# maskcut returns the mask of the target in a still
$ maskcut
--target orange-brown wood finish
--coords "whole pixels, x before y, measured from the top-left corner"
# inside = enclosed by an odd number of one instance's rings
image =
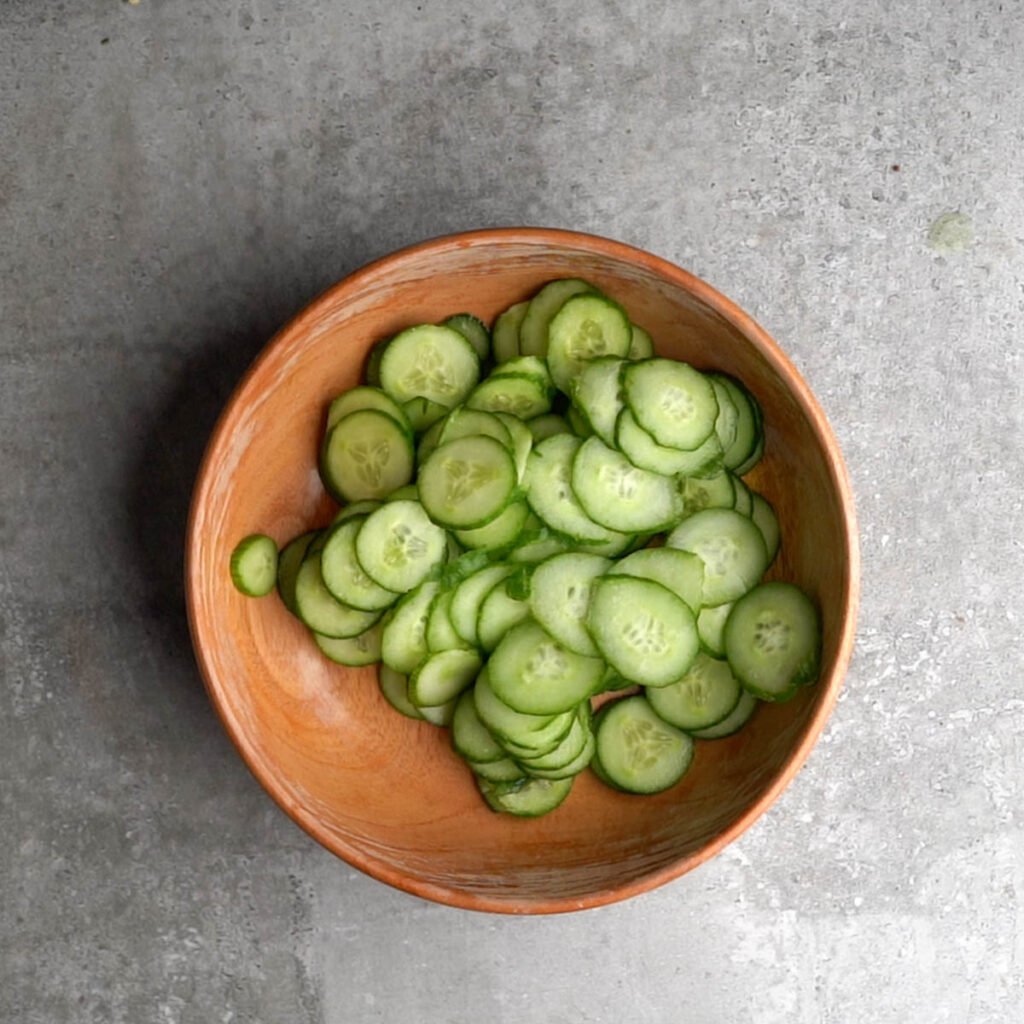
[[[194,491],[186,555],[188,607],[195,652],[213,704],[249,768],[282,808],[313,837],[343,859],[384,882],[429,899],[470,909],[522,914],[566,912],[621,900],[675,879],[723,849],[766,810],[804,762],[834,705],[852,650],[859,582],[858,545],[851,489],[835,437],[811,392],[777,345],[752,319],[704,282],[653,255],[603,238],[547,229],[496,229],[438,239],[407,249],[363,268],[319,297],[272,340],[237,388],[214,431]],[[655,797],[634,797],[611,791],[585,771],[562,807],[540,820],[521,820],[488,811],[467,769],[450,750],[447,731],[401,717],[378,694],[375,669],[347,669],[328,662],[275,595],[253,601],[234,590],[228,571],[231,548],[246,534],[265,531],[281,544],[306,528],[328,522],[333,510],[318,481],[315,456],[328,401],[359,381],[368,347],[403,327],[467,310],[487,321],[549,280],[566,276],[587,278],[624,304],[634,320],[652,333],[659,353],[736,374],[754,391],[766,413],[766,456],[748,479],[775,504],[784,542],[771,576],[797,581],[817,599],[823,612],[824,650],[820,682],[786,704],[762,707],[748,727],[731,739],[699,744],[693,768],[679,785]]]

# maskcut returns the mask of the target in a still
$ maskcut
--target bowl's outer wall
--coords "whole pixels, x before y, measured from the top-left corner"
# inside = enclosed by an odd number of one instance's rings
[[[328,848],[380,879],[423,896],[471,908],[517,912],[562,911],[610,902],[653,887],[697,865],[742,831],[768,806],[806,757],[834,701],[851,653],[858,577],[854,513],[842,460],[823,415],[795,370],[761,329],[705,284],[653,256],[603,239],[529,228],[482,232],[424,244],[369,266],[326,293],[275,337],[243,381],[218,424],[197,483],[190,526],[187,573],[190,619],[202,673],[222,720],[252,770],[288,814]],[[359,381],[369,346],[404,327],[466,310],[490,323],[498,312],[562,275],[586,277],[622,303],[636,322],[652,332],[659,353],[734,374],[750,387],[766,411],[766,456],[748,480],[775,505],[783,529],[782,549],[771,576],[797,581],[818,600],[824,617],[822,681],[787,704],[761,707],[751,724],[733,739],[701,744],[693,767],[680,786],[644,799],[615,793],[584,772],[564,806],[546,818],[527,822],[491,813],[479,798],[468,771],[448,748],[448,732],[398,716],[379,696],[374,669],[346,669],[325,660],[275,596],[251,600],[234,591],[227,570],[231,548],[248,532],[266,532],[281,544],[305,529],[328,522],[334,510],[316,476],[316,453],[328,400]]]

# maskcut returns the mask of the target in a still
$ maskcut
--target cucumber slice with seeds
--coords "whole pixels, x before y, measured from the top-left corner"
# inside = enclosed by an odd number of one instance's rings
[[[353,638],[366,631],[380,619],[382,613],[358,610],[342,604],[336,600],[324,584],[321,572],[320,552],[312,550],[312,544],[297,574],[295,588],[296,605],[299,618],[313,631],[329,637]]]
[[[570,382],[570,396],[574,404],[589,424],[594,433],[608,446],[615,446],[616,425],[617,419],[623,408],[621,372],[626,360],[612,356],[598,358],[586,363],[579,376]]]
[[[520,327],[530,304],[527,300],[512,305],[497,317],[492,329],[492,349],[495,361],[500,365],[520,356],[519,342]]]
[[[465,401],[470,408],[484,411],[509,413],[521,419],[527,419],[548,413],[551,408],[551,393],[546,384],[533,375],[508,373],[489,377],[477,386]]]
[[[320,458],[320,471],[326,489],[342,503],[371,499],[379,499],[411,481],[414,471],[414,450],[407,428],[390,416],[375,409],[363,409],[347,414],[332,427],[325,440]]]
[[[531,579],[530,609],[535,619],[558,641],[574,653],[596,658],[600,654],[585,626],[592,582],[614,564],[603,556],[572,552],[554,556],[537,566]]]
[[[678,595],[652,580],[620,575],[606,575],[593,582],[587,624],[595,643],[605,660],[622,678],[644,686],[665,686],[680,678],[689,668],[700,650],[694,615]]]
[[[509,451],[513,451],[513,442],[511,434],[503,422],[494,413],[473,409],[467,406],[460,406],[448,413],[443,421],[435,448],[458,439],[480,435],[488,436],[498,441]]]
[[[821,648],[821,629],[818,611],[814,603],[796,585],[780,582],[760,584],[737,601],[727,621],[724,632],[725,652],[731,668],[745,688],[761,699],[779,701],[792,697],[800,685],[813,681],[818,674]]]
[[[684,517],[688,517],[709,508],[717,508],[732,509],[735,502],[734,478],[731,473],[725,472],[708,478],[687,477],[679,481],[679,492],[682,500]]]
[[[381,656],[381,641],[383,625],[379,622],[354,638],[333,638],[314,633],[314,639],[318,647],[325,656],[336,663],[352,667],[361,667],[373,664],[379,661]]]
[[[629,364],[622,373],[626,402],[637,421],[661,446],[694,451],[713,433],[718,413],[717,399],[711,383],[702,373],[685,363],[668,359],[655,358]]]
[[[428,654],[426,632],[433,603],[441,589],[438,581],[430,580],[422,583],[403,598],[385,618],[382,639],[382,661],[391,669],[406,676],[411,673]]]
[[[627,316],[619,305],[601,295],[581,294],[569,299],[552,318],[548,333],[548,363],[552,378],[559,389],[565,393],[569,392],[571,382],[580,375],[587,362],[603,356],[615,356],[623,358],[628,354],[632,339],[632,330]]]
[[[504,445],[489,436],[463,437],[438,447],[420,469],[418,484],[424,507],[434,521],[450,528],[469,529],[481,527],[491,521],[506,507],[516,494],[517,476],[513,457]]]
[[[572,296],[588,293],[596,293],[596,289],[586,281],[579,279],[560,279],[549,283],[542,288],[530,302],[519,330],[519,348],[522,355],[544,357],[548,356],[549,330],[552,319]]]
[[[355,539],[365,520],[358,517],[352,517],[331,528],[321,553],[321,571],[324,584],[335,598],[351,607],[365,611],[382,611],[396,602],[401,595],[379,586],[363,570],[356,556]]]
[[[380,365],[381,387],[400,405],[421,397],[446,408],[451,408],[463,401],[476,384],[479,376],[479,360],[473,347],[460,332],[450,327],[425,324],[406,329],[392,338],[383,354]]]
[[[385,589],[401,593],[410,591],[444,560],[446,545],[445,531],[432,523],[420,503],[412,501],[395,501],[387,503],[371,513],[363,523],[356,537],[356,557],[366,574]]]
[[[657,444],[651,435],[640,426],[629,409],[623,409],[616,420],[615,445],[637,467],[665,475],[685,475],[689,472],[703,472],[721,461],[721,450],[713,447],[710,439],[692,452],[683,451]]]
[[[473,683],[481,666],[481,660],[476,652],[463,649],[451,649],[432,654],[420,665],[409,678],[408,691],[410,700],[419,708],[443,705],[456,698]]]
[[[741,696],[742,688],[726,661],[712,658],[702,652],[687,672],[677,681],[665,687],[648,689],[645,696],[656,713],[665,721],[679,729],[690,731],[708,728],[722,721],[733,712]]]
[[[519,817],[538,817],[549,813],[554,810],[565,800],[572,788],[574,778],[554,780],[534,778],[512,782],[494,782],[478,777],[478,785],[485,800],[493,810]]]
[[[278,560],[278,547],[270,537],[260,534],[253,534],[240,541],[233,551],[230,561],[230,573],[235,587],[246,596],[255,597],[264,596],[272,591],[277,580]]]

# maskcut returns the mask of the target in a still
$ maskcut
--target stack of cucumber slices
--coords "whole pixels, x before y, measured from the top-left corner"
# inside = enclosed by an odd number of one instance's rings
[[[762,581],[779,548],[780,528],[771,504],[742,480],[763,455],[764,437],[760,405],[738,379],[654,355],[652,340],[614,300],[583,280],[562,279],[500,313],[491,330],[469,313],[409,328],[373,348],[363,384],[331,402],[320,452],[320,475],[341,508],[331,524],[294,538],[280,552],[268,536],[249,536],[236,547],[230,566],[237,589],[256,597],[277,588],[284,605],[305,624],[325,656],[349,667],[379,664],[379,684],[386,701],[404,715],[450,729],[453,749],[469,766],[488,805],[516,816],[540,816],[558,807],[587,766],[607,785],[632,794],[658,793],[676,784],[690,768],[697,741],[731,736],[752,717],[759,701],[785,701],[817,676],[822,632],[814,602],[792,583]]]

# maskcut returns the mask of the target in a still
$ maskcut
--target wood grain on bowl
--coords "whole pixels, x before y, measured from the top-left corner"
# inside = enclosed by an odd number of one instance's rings
[[[545,229],[498,229],[440,239],[408,249],[363,268],[321,296],[273,339],[238,387],[214,432],[196,484],[187,548],[187,588],[193,641],[210,696],[230,735],[257,778],[293,819],[334,853],[385,882],[425,897],[462,907],[512,913],[560,912],[604,904],[648,890],[692,869],[741,833],[767,808],[804,762],[836,699],[852,650],[859,577],[857,536],[850,488],[837,444],[821,410],[803,380],[769,336],[745,314],[703,282],[653,255],[605,239]],[[490,812],[479,797],[468,768],[448,750],[448,732],[401,717],[379,696],[374,669],[347,669],[327,661],[274,595],[253,601],[235,591],[227,569],[232,546],[247,533],[266,532],[280,543],[330,519],[334,506],[324,494],[316,470],[317,447],[328,400],[358,382],[371,344],[413,323],[435,321],[465,309],[486,320],[555,277],[588,278],[626,306],[634,320],[653,334],[658,353],[735,374],[755,393],[766,413],[766,455],[749,480],[776,506],[783,531],[782,550],[771,576],[796,581],[820,602],[825,642],[820,681],[787,704],[761,707],[748,727],[731,739],[700,744],[692,770],[670,791],[644,798],[615,793],[584,772],[563,806],[544,819],[522,820]]]

